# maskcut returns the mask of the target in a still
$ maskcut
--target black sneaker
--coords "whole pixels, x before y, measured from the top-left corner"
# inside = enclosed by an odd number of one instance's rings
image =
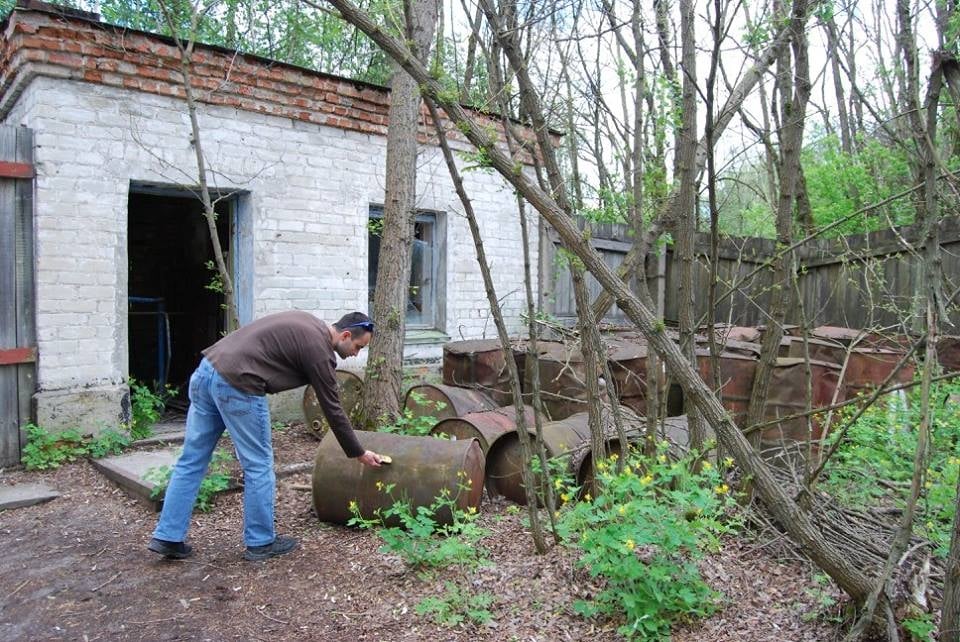
[[[153,538],[148,545],[148,549],[163,556],[168,559],[185,559],[192,556],[192,547],[182,542],[174,542]]]
[[[247,561],[260,561],[288,553],[298,547],[298,541],[292,537],[280,535],[270,544],[259,546],[248,546],[243,556]]]

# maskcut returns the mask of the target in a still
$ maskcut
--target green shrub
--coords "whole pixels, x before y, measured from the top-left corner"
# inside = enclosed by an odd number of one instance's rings
[[[129,447],[131,440],[130,436],[121,432],[111,429],[102,431],[96,438],[89,440],[86,446],[88,454],[95,459],[118,454],[122,452]]]
[[[882,398],[865,412],[850,429],[825,471],[822,487],[845,504],[872,509],[878,505],[904,507],[914,467],[914,454],[917,443],[917,427],[920,422],[920,391],[918,386],[907,395],[907,404],[901,396],[893,395]],[[956,492],[960,462],[960,404],[948,402],[960,394],[960,380],[935,384],[933,391],[930,454],[922,494],[917,506],[915,529],[918,534],[928,538],[936,544],[936,555],[945,558],[948,552],[952,523],[956,508]],[[840,426],[856,410],[851,407],[844,410],[833,425]],[[832,445],[840,436],[836,430],[828,439]]]
[[[73,428],[56,432],[52,432],[33,424],[29,424],[24,427],[27,434],[27,442],[23,450],[21,461],[27,470],[47,470],[56,468],[63,464],[87,456],[98,458],[119,453],[129,446],[130,440],[128,435],[112,429],[104,430],[96,437],[82,434],[79,429]]]
[[[194,506],[198,510],[202,512],[209,512],[213,507],[214,496],[218,493],[229,489],[231,481],[229,466],[234,460],[228,451],[221,448],[215,451],[211,460],[207,473],[201,483]],[[172,469],[169,465],[151,468],[144,473],[143,479],[153,483],[154,487],[151,492],[151,498],[156,499],[162,498],[169,484],[172,474]]]
[[[664,444],[655,458],[630,452],[621,473],[615,473],[614,458],[598,464],[598,477],[604,492],[598,497],[585,496],[583,501],[560,513],[558,529],[566,544],[581,551],[578,564],[586,568],[591,576],[602,579],[603,589],[590,601],[579,601],[573,606],[578,613],[590,617],[599,615],[625,619],[618,630],[626,639],[655,640],[668,638],[672,622],[678,619],[705,616],[715,610],[721,596],[703,581],[697,563],[704,549],[717,548],[719,535],[730,529],[722,520],[726,508],[731,504],[729,489],[714,467],[704,461],[701,473],[690,472],[691,458],[670,464]]]
[[[409,500],[401,498],[395,501],[386,509],[377,509],[375,518],[365,519],[360,514],[358,504],[354,501],[349,504],[353,516],[348,525],[375,530],[384,543],[382,551],[398,554],[409,567],[419,570],[444,568],[455,565],[464,568],[473,568],[486,563],[485,552],[477,543],[488,533],[476,524],[477,512],[473,507],[465,511],[457,507],[457,498],[445,488],[431,505],[414,508]],[[377,482],[378,489],[391,498],[395,485]],[[437,515],[452,516],[451,524],[442,524]],[[467,492],[469,486],[463,486],[459,492]]]
[[[131,416],[129,429],[132,440],[144,439],[153,435],[153,427],[161,417],[168,400],[177,394],[176,390],[167,385],[159,392],[154,392],[151,388],[130,377],[128,384],[130,388]]]
[[[486,592],[474,593],[467,589],[462,589],[452,582],[444,581],[445,591],[441,596],[428,596],[416,604],[415,611],[418,615],[429,615],[435,623],[449,627],[455,627],[467,621],[481,626],[492,620],[492,614],[488,608],[493,603],[493,596]]]
[[[73,428],[53,433],[35,424],[29,424],[24,427],[27,434],[27,442],[23,449],[21,461],[28,470],[45,470],[57,468],[64,463],[73,461],[87,454],[86,440],[78,429]]]

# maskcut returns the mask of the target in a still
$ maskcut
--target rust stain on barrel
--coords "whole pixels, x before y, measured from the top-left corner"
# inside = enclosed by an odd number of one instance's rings
[[[513,402],[509,373],[499,340],[468,340],[448,343],[443,346],[442,380],[445,385],[475,388],[483,391],[490,395],[498,405],[507,405]],[[521,383],[523,381],[524,351],[523,344],[519,342],[515,345],[511,345],[511,351],[520,372]]]
[[[780,358],[773,369],[764,416],[768,420],[807,412],[806,361],[798,358]],[[766,446],[771,446],[813,440],[815,447],[824,433],[818,417],[814,416],[808,429],[807,419],[803,417],[786,420],[762,431],[761,442]],[[829,406],[833,401],[838,385],[842,390],[837,398],[844,398],[840,380],[840,366],[831,363],[810,361],[812,396],[809,404],[813,409]]]
[[[445,490],[454,498],[457,509],[465,510],[480,505],[484,475],[484,455],[476,440],[449,441],[428,437],[416,437],[385,433],[365,432],[358,434],[362,447],[392,457],[392,465],[373,468],[345,456],[334,435],[329,432],[319,444],[313,472],[313,507],[320,521],[344,524],[351,518],[350,503],[355,501],[362,517],[373,518],[378,509],[386,509],[401,499],[410,501],[413,509],[431,505]],[[446,524],[452,522],[452,515],[447,511],[435,515],[438,522]],[[393,484],[394,488],[391,495],[384,493],[382,487]]]

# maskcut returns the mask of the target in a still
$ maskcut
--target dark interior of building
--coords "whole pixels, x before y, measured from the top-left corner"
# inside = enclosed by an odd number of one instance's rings
[[[201,201],[192,195],[172,196],[132,192],[129,197],[128,254],[129,275],[128,292],[129,370],[132,377],[157,389],[166,383],[179,390],[174,406],[186,403],[186,382],[200,360],[200,351],[216,341],[224,331],[223,295],[208,287],[217,273],[206,266],[214,257]],[[225,257],[229,256],[230,202],[225,200],[218,203],[218,233]]]

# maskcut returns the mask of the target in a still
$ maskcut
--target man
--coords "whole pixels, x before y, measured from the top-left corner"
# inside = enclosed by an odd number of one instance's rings
[[[189,382],[189,406],[183,451],[176,464],[165,496],[162,512],[148,549],[171,559],[190,558],[193,549],[185,541],[195,499],[217,443],[225,428],[230,435],[244,473],[244,558],[253,561],[263,560],[295,550],[298,540],[274,533],[275,482],[270,419],[265,395],[311,384],[334,434],[346,455],[368,466],[380,467],[381,456],[362,447],[340,404],[336,376],[336,354],[343,358],[355,356],[371,339],[375,324],[361,312],[348,313],[331,326],[304,311],[289,311],[269,315],[240,328],[203,351],[204,357]]]

